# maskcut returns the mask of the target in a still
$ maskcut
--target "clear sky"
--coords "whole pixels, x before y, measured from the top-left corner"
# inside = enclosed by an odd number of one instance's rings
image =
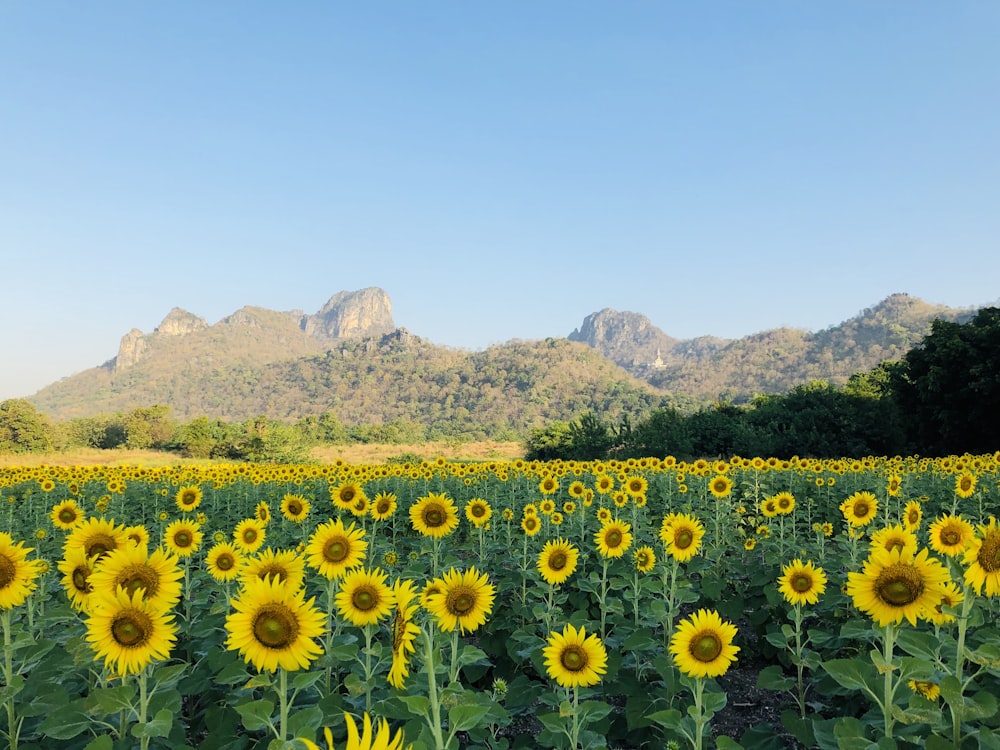
[[[214,323],[245,305],[315,313],[335,292],[379,285],[392,297],[396,324],[436,343],[478,350],[507,340],[567,336],[589,314],[607,307],[643,313],[668,335],[736,337],[784,325],[816,331],[845,320],[898,291],[957,308],[998,303],[1000,292],[1000,3],[926,0],[607,1],[266,2],[250,0],[147,2],[0,0],[0,398],[20,397],[115,356],[121,336],[134,327],[149,334],[175,305]]]

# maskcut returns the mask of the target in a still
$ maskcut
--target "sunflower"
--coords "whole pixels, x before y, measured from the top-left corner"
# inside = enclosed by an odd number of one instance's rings
[[[197,486],[185,486],[180,488],[176,495],[175,500],[178,509],[183,512],[191,512],[201,505],[203,497],[202,490]]]
[[[917,552],[918,542],[915,533],[906,529],[901,524],[897,524],[880,529],[872,534],[870,542],[870,548],[880,547],[890,550],[896,548],[907,550],[912,553]]]
[[[539,503],[538,512],[546,516],[551,516],[555,511],[556,506],[553,500],[548,498],[545,498]]]
[[[5,532],[0,532],[0,609],[9,609],[21,605],[36,587],[36,580],[40,574],[40,560],[27,560],[27,555],[34,548],[25,548],[22,541],[15,544],[10,535]]]
[[[538,486],[539,491],[544,495],[553,495],[559,488],[559,483],[557,478],[553,476],[545,476],[541,481]]]
[[[255,556],[246,558],[239,570],[239,579],[244,583],[251,578],[263,579],[268,578],[278,582],[290,590],[297,590],[303,585],[305,564],[303,558],[291,550],[273,550],[269,547]]]
[[[397,730],[396,734],[392,735],[388,722],[383,718],[373,727],[371,718],[366,711],[363,718],[363,727],[359,737],[359,730],[352,716],[345,712],[345,718],[347,726],[347,743],[342,750],[409,750],[411,745],[404,746],[405,741],[402,729]],[[325,749],[308,739],[300,737],[296,740],[302,742],[308,750],[334,750],[332,731],[328,728],[324,728]]]
[[[369,514],[370,502],[367,496],[363,494],[358,494],[350,506],[349,511],[355,518],[361,518]]]
[[[346,482],[330,489],[330,493],[333,504],[336,508],[349,511],[356,499],[360,496],[364,496],[364,491],[358,483],[352,482]]]
[[[661,537],[665,539],[665,552],[679,562],[686,562],[698,554],[705,531],[703,524],[693,516],[682,514],[675,514],[666,528],[661,528]]]
[[[148,548],[150,537],[149,531],[142,524],[138,525],[129,526],[124,529],[124,533],[128,542],[134,547]]]
[[[995,519],[991,517],[988,525],[979,525],[980,536],[975,537],[965,552],[963,561],[967,567],[964,574],[965,584],[974,587],[978,595],[985,589],[986,596],[1000,596],[1000,530]]]
[[[636,549],[633,554],[634,561],[636,570],[643,574],[648,573],[653,569],[656,563],[656,557],[652,547],[644,546]]]
[[[611,520],[612,516],[610,509],[602,507],[596,511],[596,517],[601,524],[605,523]]]
[[[766,497],[761,501],[760,506],[761,513],[768,518],[772,518],[778,516],[778,507],[776,497]]]
[[[844,500],[839,507],[850,527],[860,527],[865,526],[873,520],[878,510],[878,501],[873,493],[865,491],[857,491]]]
[[[563,511],[566,515],[571,515],[576,512],[576,506],[575,502],[571,501],[564,502],[562,507]]]
[[[783,575],[778,578],[779,590],[788,603],[795,605],[806,604],[816,604],[820,595],[824,593],[827,581],[827,577],[822,568],[815,567],[811,561],[803,562],[799,559],[795,559],[790,564],[783,566]]]
[[[607,651],[599,636],[595,634],[587,635],[584,626],[578,630],[568,623],[561,632],[552,631],[543,650],[546,669],[549,677],[565,688],[588,687],[598,684],[606,671],[607,659]]]
[[[99,557],[127,543],[123,525],[101,518],[90,518],[82,521],[72,530],[66,539],[64,546],[64,553],[74,549],[82,549],[88,559],[95,556]]]
[[[625,478],[623,485],[624,492],[630,497],[635,498],[645,494],[648,488],[648,482],[644,477],[636,475]]]
[[[916,531],[920,526],[922,518],[922,511],[921,504],[915,500],[911,500],[905,506],[903,518],[903,524],[909,531]]]
[[[974,475],[966,471],[957,477],[955,483],[955,492],[958,497],[964,499],[971,497],[975,490],[977,481]]]
[[[420,594],[420,604],[425,610],[429,611],[429,605],[431,597],[442,592],[443,583],[441,579],[437,578],[428,581],[424,586]]]
[[[257,551],[264,543],[266,536],[266,526],[258,519],[254,517],[241,520],[236,526],[234,530],[234,543],[239,550],[245,554],[251,554]]]
[[[908,680],[908,686],[914,693],[918,694],[931,701],[936,701],[940,696],[940,689],[939,684],[929,681]]]
[[[541,528],[541,522],[537,516],[533,515],[529,515],[522,518],[521,527],[527,536],[533,536],[539,532]]]
[[[886,491],[888,496],[895,497],[900,494],[902,487],[902,477],[894,474],[889,476],[887,480],[887,487]]]
[[[368,542],[364,540],[365,531],[357,528],[353,522],[347,527],[337,518],[318,526],[311,536],[305,551],[307,564],[328,579],[341,578],[351,569],[359,566],[365,561]]]
[[[632,543],[631,525],[614,518],[602,526],[594,535],[594,540],[600,555],[606,558],[615,558],[623,556]]]
[[[166,610],[145,599],[141,591],[137,590],[130,595],[125,589],[119,587],[114,593],[102,593],[94,596],[87,621],[87,639],[95,653],[95,661],[103,658],[106,668],[112,666],[119,677],[139,673],[154,660],[166,660],[176,640],[177,629],[171,614]]]
[[[414,642],[421,629],[414,622],[419,605],[417,601],[418,594],[412,581],[399,578],[392,587],[395,603],[395,610],[391,624],[392,646],[392,663],[388,676],[388,682],[398,689],[403,688],[405,680],[409,673],[409,656],[415,652]]]
[[[945,585],[941,599],[938,604],[928,610],[927,617],[933,625],[940,625],[955,621],[955,615],[944,611],[944,607],[955,607],[964,600],[964,593],[953,581],[949,580]]]
[[[615,486],[615,479],[606,474],[599,474],[595,479],[595,488],[598,494],[607,494],[614,490]]]
[[[972,541],[975,535],[973,525],[959,515],[958,516],[949,514],[940,517],[930,525],[928,530],[930,547],[937,553],[952,557],[962,554]]]
[[[429,597],[427,609],[436,619],[439,627],[442,631],[453,632],[457,626],[462,634],[474,631],[486,622],[486,616],[491,613],[495,595],[495,588],[489,581],[487,574],[481,574],[473,567],[461,573],[453,568],[442,576],[440,592]]]
[[[679,670],[689,677],[706,678],[722,676],[736,659],[736,655],[740,648],[732,644],[737,632],[736,626],[722,620],[719,614],[713,610],[701,609],[680,622],[671,638],[669,649]]]
[[[229,650],[236,650],[259,671],[275,672],[279,667],[289,671],[308,668],[311,662],[322,653],[322,647],[314,640],[323,635],[326,616],[314,606],[314,597],[306,601],[302,590],[291,591],[274,579],[251,578],[246,580],[238,596],[231,602],[235,611],[227,616],[225,624],[228,635],[226,645]]]
[[[57,568],[63,575],[61,582],[73,607],[81,611],[87,611],[89,604],[89,599],[93,589],[90,583],[89,579],[93,572],[93,563],[95,558],[87,559],[84,549],[74,549],[66,552],[62,560],[57,564]]]
[[[261,523],[267,525],[271,519],[271,513],[269,505],[264,501],[260,501],[255,508],[255,516]]]
[[[283,496],[281,504],[281,511],[283,516],[288,520],[294,523],[302,523],[308,515],[311,509],[311,504],[308,499],[303,496],[289,493]]]
[[[395,599],[391,588],[386,582],[388,576],[379,568],[369,569],[357,568],[349,571],[344,575],[340,588],[335,598],[335,603],[341,615],[355,626],[362,627],[378,622],[392,613],[395,603]]]
[[[213,545],[209,550],[206,556],[205,564],[211,576],[217,581],[226,582],[234,580],[239,574],[244,559],[241,553],[236,549],[235,545],[226,541],[220,541]]]
[[[569,486],[567,490],[568,493],[571,497],[579,499],[585,494],[586,488],[583,482],[575,479]]]
[[[181,598],[181,580],[184,575],[176,556],[158,547],[150,554],[145,547],[124,546],[109,553],[99,560],[88,580],[95,596],[114,593],[118,587],[123,588],[129,597],[137,593],[154,607],[165,610],[176,604]]]
[[[539,554],[537,562],[537,568],[541,576],[548,584],[555,586],[565,582],[576,569],[579,555],[578,549],[571,543],[561,538],[554,540],[548,540]]]
[[[430,493],[416,501],[410,508],[409,513],[412,525],[414,529],[425,536],[436,538],[441,538],[451,533],[458,525],[459,521],[456,507],[451,499],[445,494]]]
[[[756,539],[753,537],[747,537],[744,541],[743,548],[747,551],[751,551],[755,549],[756,543]]]
[[[929,551],[925,548],[916,553],[897,549],[874,548],[870,553],[861,572],[849,572],[846,593],[854,600],[854,605],[867,614],[880,626],[901,622],[904,617],[915,627],[918,618],[926,618],[928,609],[935,607],[941,600],[950,577],[947,569],[935,558],[929,557]]]
[[[477,528],[482,528],[490,519],[492,515],[492,509],[486,501],[480,498],[474,498],[469,500],[465,507],[465,513],[467,520]]]
[[[796,502],[794,496],[788,492],[781,492],[772,497],[775,507],[776,515],[787,515],[793,512]]]
[[[732,479],[722,474],[717,474],[709,483],[709,490],[713,497],[720,499],[728,496],[731,492],[733,485]]]
[[[198,523],[182,519],[171,522],[164,531],[164,546],[179,557],[188,557],[198,550],[203,536]]]
[[[54,505],[50,514],[50,518],[54,526],[65,531],[69,531],[73,529],[83,521],[85,517],[84,513],[73,499],[68,499]]]
[[[386,492],[379,492],[373,499],[369,510],[371,517],[377,521],[384,521],[389,519],[395,512],[397,508],[397,495]]]

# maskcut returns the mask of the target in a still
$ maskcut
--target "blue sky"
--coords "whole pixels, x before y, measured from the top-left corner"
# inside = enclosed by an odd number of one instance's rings
[[[0,254],[3,279],[0,398],[20,397],[115,356],[121,336],[134,327],[149,334],[175,305],[215,322],[245,305],[316,312],[335,292],[379,285],[393,300],[395,324],[436,343],[477,350],[503,341],[568,335],[589,314],[606,307],[641,312],[669,335],[736,337],[784,325],[815,331],[839,323],[897,291],[961,308],[1000,301],[1000,144],[1000,2],[800,2],[381,2],[0,2]]]

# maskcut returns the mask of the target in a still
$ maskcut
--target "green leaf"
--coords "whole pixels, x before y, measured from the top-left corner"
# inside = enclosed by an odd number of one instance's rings
[[[703,696],[702,705],[707,716],[711,716],[724,708],[727,702],[727,696],[725,692],[706,692]]]
[[[459,704],[451,708],[448,713],[449,725],[449,730],[451,733],[467,731],[474,728],[479,725],[490,709],[489,704]]]
[[[164,709],[157,712],[153,719],[143,724],[137,724],[132,727],[131,732],[132,735],[139,738],[146,737],[168,737],[173,725],[173,714],[169,711]]]
[[[88,708],[101,715],[115,714],[123,710],[128,710],[132,708],[136,695],[136,684],[130,681],[125,684],[108,688],[98,688],[91,691],[87,699]]]
[[[964,698],[961,684],[956,676],[950,675],[941,679],[939,685],[941,696],[950,706],[959,706],[963,704]]]
[[[101,735],[96,737],[85,746],[84,750],[112,750],[114,744],[110,735]]]
[[[227,665],[221,671],[215,678],[216,683],[224,685],[233,685],[245,682],[249,676],[246,663],[241,660],[234,660]]]
[[[929,734],[924,739],[924,750],[957,750],[954,744],[941,736],[934,734]]]
[[[795,685],[795,680],[783,674],[783,670],[781,665],[776,664],[763,668],[758,675],[757,687],[761,689],[776,691],[786,691],[792,689]]]
[[[931,633],[917,630],[913,628],[902,628],[897,631],[896,640],[897,646],[908,655],[933,662],[935,658],[938,642]]]
[[[835,722],[834,729],[834,735],[841,750],[859,750],[859,748],[867,748],[871,741],[865,736],[864,725],[861,721],[853,717],[842,717]]]
[[[578,706],[579,715],[581,720],[586,723],[596,722],[606,717],[612,710],[612,706],[601,701],[586,701]]]
[[[546,730],[550,731],[554,734],[561,735],[565,726],[566,719],[561,717],[559,713],[548,713],[546,714],[540,714],[536,717]]]
[[[251,690],[259,687],[262,688],[270,688],[272,685],[272,679],[270,674],[266,673],[259,673],[259,674],[252,676],[243,687],[246,689]]]
[[[717,750],[743,750],[743,746],[728,736],[722,735],[715,738],[715,743]]]
[[[410,714],[423,718],[427,715],[429,709],[430,703],[429,699],[425,696],[399,696],[399,699],[403,702]]]
[[[963,714],[965,720],[974,721],[994,716],[997,711],[997,698],[990,692],[984,690],[976,693],[971,699],[971,701],[966,701]]]
[[[469,645],[465,645],[459,653],[458,660],[459,667],[463,667],[468,665],[479,664],[489,665],[490,661],[486,653],[477,647]]]
[[[175,665],[157,667],[154,673],[154,684],[156,690],[163,690],[175,687],[180,680],[189,665],[186,663]]]
[[[78,708],[70,706],[57,714],[51,714],[39,725],[39,731],[47,737],[56,740],[64,740],[71,739],[90,728],[93,720],[91,716]]]
[[[302,672],[295,676],[292,682],[292,688],[296,691],[300,691],[308,688],[312,686],[318,681],[324,677],[324,672],[320,670],[312,671]]]
[[[293,737],[303,737],[313,740],[316,736],[319,729],[323,724],[324,716],[322,709],[315,704],[306,708],[293,710],[288,720],[288,734]]]
[[[343,683],[344,687],[348,690],[349,695],[356,697],[363,695],[367,692],[367,685],[356,673],[351,673],[345,676]]]
[[[269,726],[274,712],[275,705],[272,701],[266,700],[256,700],[241,704],[237,704],[234,708],[240,714],[243,726],[249,731],[259,731]]]
[[[857,659],[834,659],[823,662],[822,667],[832,678],[845,688],[857,690],[869,690],[878,695],[878,686],[874,668],[870,665]]]

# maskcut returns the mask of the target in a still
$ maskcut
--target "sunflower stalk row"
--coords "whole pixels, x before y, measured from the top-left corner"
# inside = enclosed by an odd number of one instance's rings
[[[169,467],[7,467],[0,476],[8,527],[0,533],[0,607],[4,632],[2,737],[10,748],[414,748],[691,748],[1000,747],[1000,632],[996,627],[1000,581],[998,455],[786,461],[743,457],[686,463],[667,457],[614,462],[427,462],[391,465],[278,465],[212,464]]]

